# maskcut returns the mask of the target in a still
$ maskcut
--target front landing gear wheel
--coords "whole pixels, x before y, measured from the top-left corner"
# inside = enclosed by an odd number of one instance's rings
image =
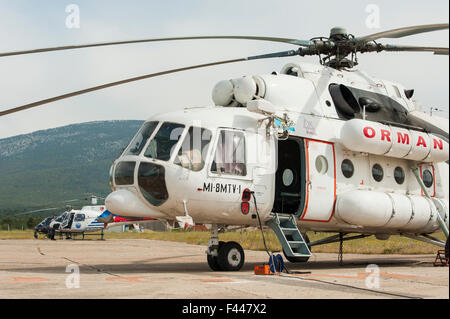
[[[220,268],[224,271],[239,271],[242,267],[245,261],[245,256],[244,252],[242,248],[238,243],[234,242],[225,242],[220,248],[218,254],[217,261]]]
[[[221,270],[220,265],[219,265],[217,260],[218,258],[218,256],[213,256],[208,254],[207,256],[207,260],[208,264],[211,269],[211,270],[215,271],[219,271]],[[220,249],[223,245],[226,242],[220,241],[218,251],[220,251]]]

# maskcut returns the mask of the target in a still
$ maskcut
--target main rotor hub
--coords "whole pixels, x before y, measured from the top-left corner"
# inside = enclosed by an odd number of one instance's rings
[[[330,34],[330,39],[340,40],[348,38],[348,36],[347,29],[342,27],[335,27],[331,29]]]

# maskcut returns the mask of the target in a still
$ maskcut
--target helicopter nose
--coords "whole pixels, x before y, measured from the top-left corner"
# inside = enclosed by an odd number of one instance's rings
[[[122,190],[117,190],[107,196],[105,200],[105,204],[108,210],[112,213],[116,215],[131,217],[144,217],[163,218],[167,218],[166,215],[145,205],[141,199],[131,191],[124,189],[120,189]]]

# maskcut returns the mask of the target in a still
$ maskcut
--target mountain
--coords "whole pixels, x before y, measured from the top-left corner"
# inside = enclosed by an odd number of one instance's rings
[[[26,211],[30,209],[60,205],[63,201],[83,198],[87,192],[102,196],[109,194],[109,170],[112,163],[131,140],[142,124],[142,121],[102,121],[77,124],[21,135],[0,140],[0,215],[15,211]]]

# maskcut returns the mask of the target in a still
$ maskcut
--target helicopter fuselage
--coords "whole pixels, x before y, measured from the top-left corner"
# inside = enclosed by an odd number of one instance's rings
[[[215,88],[213,99],[222,103],[213,107],[195,108],[156,115],[146,122],[128,147],[111,167],[111,186],[113,191],[105,201],[108,211],[123,216],[140,216],[172,221],[179,216],[191,216],[195,223],[257,226],[257,213],[264,222],[271,220],[273,212],[295,215],[300,228],[304,230],[374,234],[431,233],[438,231],[437,213],[448,224],[448,126],[436,117],[428,118],[417,107],[400,84],[374,79],[359,71],[336,70],[328,67],[306,64],[289,64],[278,74],[254,76],[225,82]],[[422,190],[412,171],[417,167],[431,197],[442,205],[446,212],[438,212]],[[254,100],[262,100],[271,105],[273,112],[255,112],[248,109]],[[251,200],[249,212],[242,208],[242,194],[245,189],[252,191],[257,207]],[[272,116],[291,120],[291,127],[282,127],[271,122]],[[414,121],[417,117],[428,123],[430,130],[417,130]]]

